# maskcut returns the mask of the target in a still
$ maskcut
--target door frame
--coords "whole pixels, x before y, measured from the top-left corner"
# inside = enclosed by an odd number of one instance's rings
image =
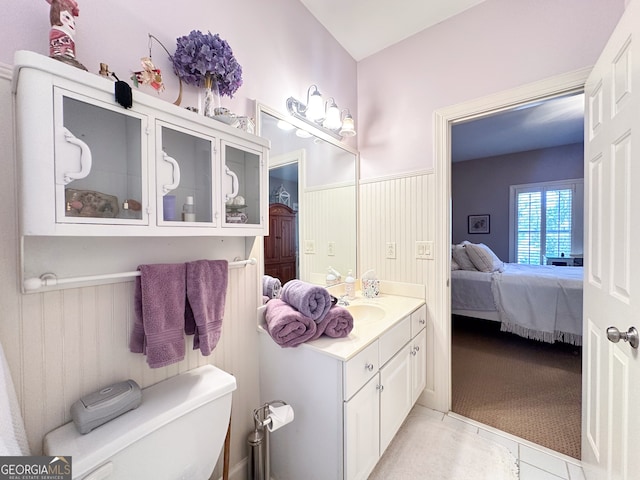
[[[433,408],[445,412],[450,411],[452,406],[451,329],[450,263],[451,229],[451,126],[455,123],[480,118],[490,114],[501,112],[524,104],[569,94],[582,92],[592,67],[589,67],[549,78],[444,108],[434,112],[434,146],[436,183],[436,224],[443,227],[436,230],[436,242],[435,289],[434,296],[436,305],[440,306],[440,316],[434,316],[434,328],[443,341],[434,343],[436,350],[434,354],[436,376],[434,385],[436,393]]]

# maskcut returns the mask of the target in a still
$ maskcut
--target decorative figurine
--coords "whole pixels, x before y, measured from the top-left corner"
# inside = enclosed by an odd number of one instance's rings
[[[137,88],[139,84],[145,85],[149,85],[159,93],[163,91],[165,87],[164,86],[160,69],[156,68],[152,61],[150,56],[148,57],[142,57],[141,62],[143,70],[134,72],[131,78]]]
[[[78,3],[74,0],[45,0],[51,5],[50,12],[50,18],[51,28],[49,36],[50,57],[72,65],[87,71],[87,68],[75,59],[75,44],[74,37],[76,32],[75,23],[75,19],[79,14]]]

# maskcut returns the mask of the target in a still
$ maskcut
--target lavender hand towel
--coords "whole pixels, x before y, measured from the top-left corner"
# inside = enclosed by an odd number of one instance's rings
[[[277,344],[283,347],[295,347],[311,339],[315,334],[317,330],[317,325],[314,320],[304,315],[288,304],[280,299],[272,299],[266,304],[265,319],[268,332]]]
[[[318,322],[322,320],[329,310],[332,304],[331,297],[325,288],[298,280],[291,280],[283,286],[280,298],[306,316]]]
[[[200,349],[202,355],[207,356],[211,354],[220,339],[226,299],[226,293],[228,281],[228,262],[224,260],[201,260],[193,262],[187,262],[186,267],[186,287],[188,304],[192,312],[195,325],[193,349]],[[188,330],[188,319],[184,330]]]
[[[348,336],[353,328],[353,318],[348,310],[340,306],[333,306],[322,320],[317,323],[317,332],[311,340],[319,338],[323,334],[333,338],[342,338]]]
[[[184,327],[185,297],[185,264],[157,264],[155,265],[141,265],[137,268],[142,274],[136,278],[134,298],[135,321],[129,344],[130,351],[136,353],[144,353],[147,357],[147,362],[151,368],[159,368],[184,360],[185,352],[183,331]]]

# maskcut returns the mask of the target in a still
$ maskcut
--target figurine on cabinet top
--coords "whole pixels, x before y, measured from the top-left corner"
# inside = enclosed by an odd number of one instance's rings
[[[50,57],[64,62],[84,70],[88,69],[75,59],[75,42],[74,37],[76,32],[75,23],[75,19],[79,14],[78,3],[74,0],[45,0],[51,5],[50,12],[50,18],[51,28],[49,38]]]

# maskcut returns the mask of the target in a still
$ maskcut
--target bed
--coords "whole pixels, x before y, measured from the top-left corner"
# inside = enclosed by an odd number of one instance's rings
[[[551,343],[558,341],[578,345],[582,345],[582,304],[583,268],[548,265],[527,265],[504,263],[499,269],[489,272],[461,269],[451,271],[451,298],[453,314],[501,322],[501,331],[509,332],[528,338]]]

